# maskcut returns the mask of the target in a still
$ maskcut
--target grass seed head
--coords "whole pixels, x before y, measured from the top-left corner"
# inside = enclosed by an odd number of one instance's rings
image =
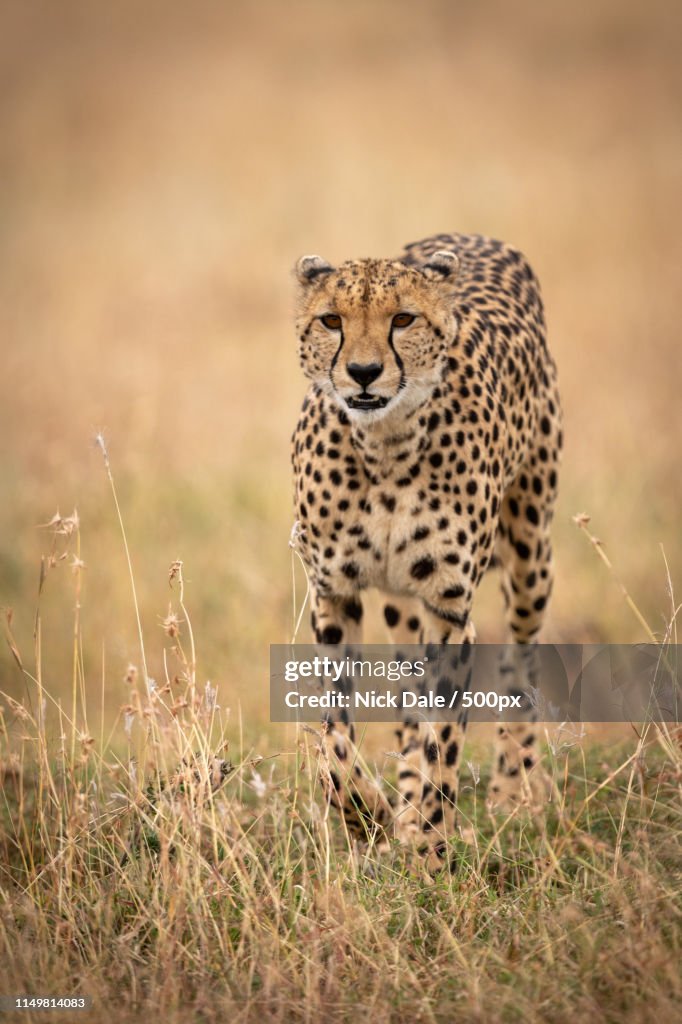
[[[162,627],[167,636],[174,639],[180,636],[180,626],[181,618],[172,610],[172,606],[169,604],[168,613],[162,623]]]

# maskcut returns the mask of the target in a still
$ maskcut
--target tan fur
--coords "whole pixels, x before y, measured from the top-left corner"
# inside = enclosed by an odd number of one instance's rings
[[[408,246],[397,260],[351,260],[334,269],[318,256],[299,260],[296,322],[302,368],[312,382],[292,441],[300,551],[314,585],[312,625],[318,643],[359,642],[363,589],[377,586],[388,593],[385,617],[397,641],[466,643],[472,640],[470,613],[474,593],[493,556],[501,569],[510,638],[525,645],[537,638],[552,586],[550,530],[562,438],[555,365],[546,345],[544,315],[537,281],[524,256],[509,245],[477,236],[441,235]],[[405,730],[401,796],[393,824],[401,836],[420,832],[430,850],[440,850],[454,828],[458,770],[465,726],[421,726]],[[526,727],[522,749],[505,734],[498,740],[489,806],[514,804],[540,788],[525,781],[537,762],[535,729]],[[354,813],[340,780],[333,798],[350,820]],[[334,760],[334,728],[327,734],[330,757]]]

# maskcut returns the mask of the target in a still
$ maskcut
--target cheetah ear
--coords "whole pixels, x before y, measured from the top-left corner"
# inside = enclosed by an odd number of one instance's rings
[[[439,250],[432,255],[422,264],[420,268],[424,275],[431,280],[438,281],[447,281],[452,284],[457,278],[460,266],[460,261],[458,255],[454,252],[447,250]]]
[[[307,285],[316,280],[318,276],[327,274],[332,272],[334,268],[325,260],[321,257],[317,255],[307,255],[300,258],[297,262],[295,270],[299,283],[303,285]]]

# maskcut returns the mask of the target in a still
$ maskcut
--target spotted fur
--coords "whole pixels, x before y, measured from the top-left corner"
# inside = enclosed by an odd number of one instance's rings
[[[539,284],[526,258],[512,246],[482,236],[440,235],[407,246],[397,260],[353,259],[336,268],[318,257],[304,257],[297,266],[298,288],[296,319],[301,366],[311,382],[293,438],[296,516],[299,521],[299,547],[313,585],[312,626],[318,643],[355,643],[361,639],[362,591],[375,586],[388,593],[383,613],[393,641],[470,644],[474,637],[470,613],[475,590],[489,566],[500,567],[509,637],[519,644],[532,644],[540,630],[552,588],[551,524],[562,441],[561,417],[555,365],[548,348]],[[415,835],[433,854],[453,831],[465,723],[440,726],[423,724],[402,730],[401,800],[391,819],[400,836]],[[538,760],[536,728],[527,724],[500,726],[489,795],[490,807],[540,800],[544,786]],[[356,835],[367,830],[368,809],[379,809],[378,824],[385,828],[388,808],[370,776],[356,770],[351,730],[340,721],[329,727],[330,794]]]

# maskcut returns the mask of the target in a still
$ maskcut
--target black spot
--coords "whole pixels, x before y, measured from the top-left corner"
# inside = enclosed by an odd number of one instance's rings
[[[350,599],[344,603],[343,610],[347,617],[358,623],[362,620],[363,612],[362,603],[353,599]]]
[[[432,763],[436,762],[438,760],[439,750],[437,742],[427,740],[424,745],[424,751],[427,762]]]
[[[537,611],[542,611],[546,604],[546,600],[547,600],[545,596],[540,596],[535,600],[533,604],[533,608]]]
[[[421,580],[427,577],[433,573],[436,567],[433,559],[427,556],[419,560],[413,564],[410,571],[411,575],[414,579]]]
[[[522,541],[517,541],[515,545],[516,551],[520,559],[527,560],[530,556],[530,550],[528,546]]]
[[[460,584],[458,584],[446,589],[442,594],[442,598],[450,598],[454,599],[463,596],[465,592],[465,588]]]
[[[447,748],[446,759],[446,764],[450,766],[454,765],[457,759],[459,750],[457,742],[453,741]]]
[[[420,626],[420,620],[415,616],[413,616],[408,619],[407,623],[408,629],[414,632],[419,630]]]
[[[523,760],[523,765],[526,770],[528,770],[533,767],[534,761],[532,757],[525,757]]]
[[[438,468],[442,465],[443,459],[441,452],[433,452],[429,457],[429,462],[434,468]]]
[[[359,568],[357,564],[353,562],[348,562],[341,567],[342,571],[347,578],[352,579],[356,578],[359,574]]]
[[[322,631],[320,637],[320,642],[324,644],[339,644],[343,635],[340,627],[333,625],[327,625]]]
[[[381,502],[386,509],[388,511],[392,513],[395,509],[396,501],[395,497],[381,493],[380,498]]]
[[[396,627],[400,620],[400,613],[393,605],[386,605],[384,608],[384,617],[387,624],[390,628]]]

